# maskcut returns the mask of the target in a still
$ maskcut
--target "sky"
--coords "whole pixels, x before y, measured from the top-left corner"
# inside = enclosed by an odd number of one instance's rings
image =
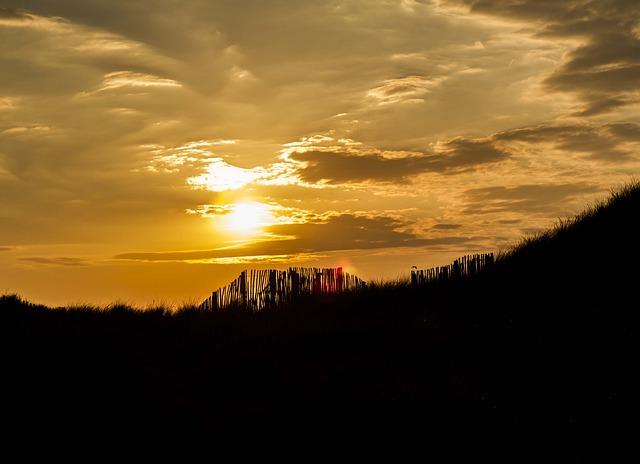
[[[444,264],[463,254],[501,250],[604,197],[640,172],[640,10],[636,0],[186,0],[128,1],[87,0],[0,0],[0,293],[17,293],[35,302],[52,305],[121,302],[143,305],[195,303],[237,276],[243,268],[342,267],[366,279],[392,279],[407,275],[412,265],[422,268]]]

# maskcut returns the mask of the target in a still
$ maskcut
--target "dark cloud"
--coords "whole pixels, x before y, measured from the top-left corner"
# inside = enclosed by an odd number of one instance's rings
[[[549,0],[465,0],[457,3],[463,3],[469,5],[472,12],[515,17],[522,19],[539,20],[553,20],[567,15],[567,9],[565,4],[570,3],[570,0],[565,1]]]
[[[299,174],[303,181],[315,183],[323,180],[335,183],[357,182],[370,180],[383,181],[396,181],[428,170],[432,161],[429,156],[417,155],[394,159],[386,158],[377,153],[361,155],[347,152],[329,151],[308,151],[292,153],[290,157],[296,161],[307,163],[307,167],[299,169]]]
[[[633,103],[632,101],[619,98],[602,98],[591,102],[587,104],[584,110],[578,112],[576,116],[585,116],[583,117],[593,116],[609,112],[616,109]]]
[[[433,226],[432,229],[439,230],[453,230],[458,229],[463,226],[460,224],[455,224],[441,223]]]
[[[15,20],[22,21],[31,20],[33,17],[26,12],[22,10],[17,9],[7,8],[0,7],[0,19],[9,20]]]
[[[446,156],[438,159],[438,164],[441,170],[445,170],[469,167],[482,164],[491,163],[503,160],[511,156],[508,152],[495,146],[493,140],[487,139],[473,139],[458,137],[444,144],[443,149]]]
[[[578,71],[569,71],[566,66],[558,70],[545,81],[549,89],[570,92],[580,91],[585,99],[592,99],[586,103],[593,106],[601,99],[611,101],[611,95],[622,95],[626,92],[632,91],[640,87],[640,65],[632,65],[598,69],[585,69]]]
[[[518,19],[538,21],[544,33],[560,35],[575,35],[590,34],[596,31],[610,31],[609,25],[619,25],[626,29],[631,29],[640,17],[636,0],[493,0],[453,0],[449,3],[467,4],[471,12],[503,16]]]
[[[614,123],[606,125],[607,130],[614,136],[618,137],[623,140],[636,141],[640,141],[640,125],[631,123]]]
[[[18,258],[22,261],[38,264],[50,265],[71,266],[83,266],[88,264],[86,260],[78,258],[64,257],[24,257],[22,258]]]
[[[640,140],[640,126],[632,123],[617,123],[615,124],[592,125],[586,124],[551,125],[543,125],[514,129],[498,133],[493,137],[499,141],[509,142],[546,143],[552,144],[557,148],[567,151],[589,154],[592,158],[610,161],[624,161],[631,154],[620,147],[621,142]]]
[[[322,180],[334,183],[343,183],[368,181],[393,182],[405,180],[410,177],[425,172],[452,173],[486,164],[500,161],[509,157],[509,153],[495,146],[491,140],[456,138],[438,146],[438,152],[416,154],[399,157],[388,157],[380,153],[362,153],[346,151],[317,151],[295,152],[290,155],[293,160],[307,163],[306,168],[300,168],[299,173],[302,180],[314,183]]]
[[[5,251],[9,251],[13,248],[7,247],[0,247],[0,252]]]
[[[281,252],[287,250],[299,252],[322,251],[346,249],[361,249],[424,245],[424,240],[409,232],[397,230],[406,224],[396,219],[384,216],[359,216],[351,214],[343,214],[330,218],[328,222],[320,223],[292,224],[269,226],[268,231],[280,236],[295,236],[293,243],[273,243],[268,247],[274,247]],[[292,245],[297,249],[291,250]]]
[[[564,210],[568,201],[578,196],[602,191],[600,187],[590,184],[584,183],[563,184],[523,185],[512,187],[492,187],[472,189],[465,192],[468,200],[468,205],[463,212],[467,214],[502,213],[506,212],[539,213],[553,214]]]
[[[554,71],[544,83],[550,90],[577,93],[585,103],[585,109],[578,114],[585,116],[600,114],[637,101],[632,93],[640,87],[640,39],[636,29],[640,21],[640,9],[636,0],[463,0],[454,2],[468,4],[471,13],[480,13],[511,18],[532,23],[539,37],[581,38],[585,42],[569,54],[565,63]]]
[[[466,244],[478,239],[477,237],[455,237],[421,238],[410,232],[398,230],[406,224],[396,219],[384,216],[361,216],[350,214],[343,214],[332,217],[325,222],[314,222],[302,224],[282,224],[268,227],[267,232],[282,237],[295,237],[291,239],[276,239],[251,244],[236,248],[228,249],[159,253],[128,253],[115,256],[116,259],[144,260],[150,261],[199,260],[241,256],[286,255],[300,253],[323,252],[341,250],[369,249]]]
[[[607,161],[624,161],[630,158],[631,152],[621,146],[623,142],[640,140],[640,125],[629,123],[599,124],[554,124],[525,127],[500,132],[484,138],[468,138],[458,137],[437,145],[437,151],[394,157],[386,156],[380,151],[338,150],[334,149],[312,150],[304,152],[294,152],[290,156],[294,161],[305,162],[305,167],[298,168],[298,174],[303,181],[311,183],[324,182],[340,184],[369,181],[382,182],[407,182],[410,177],[423,173],[430,172],[445,174],[454,174],[508,159],[513,150],[508,146],[515,142],[523,142],[531,144],[548,144],[567,152],[583,153],[592,158]]]

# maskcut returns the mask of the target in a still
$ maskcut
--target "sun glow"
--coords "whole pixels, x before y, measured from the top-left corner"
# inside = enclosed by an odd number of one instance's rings
[[[270,206],[259,202],[244,202],[232,205],[230,212],[225,217],[225,228],[232,232],[242,234],[254,234],[258,232],[265,226],[273,223],[274,218]]]

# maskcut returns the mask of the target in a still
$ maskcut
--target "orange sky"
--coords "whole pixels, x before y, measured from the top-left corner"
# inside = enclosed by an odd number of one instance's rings
[[[108,2],[104,0],[30,1],[3,1],[0,19],[0,291],[18,293],[34,301],[50,304],[128,302],[138,304],[195,302],[248,267],[343,266],[367,279],[406,276],[411,266],[429,267],[469,252],[497,250],[578,210],[639,172],[640,116],[640,11],[635,0],[472,0],[215,1],[154,1]]]

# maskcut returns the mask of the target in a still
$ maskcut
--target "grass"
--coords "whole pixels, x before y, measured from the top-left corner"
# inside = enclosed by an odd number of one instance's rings
[[[592,240],[594,229],[599,229],[602,233],[607,226],[608,221],[631,221],[635,223],[636,219],[632,216],[637,213],[640,200],[640,181],[635,180],[616,190],[612,190],[609,197],[588,207],[580,213],[572,217],[559,219],[555,227],[526,237],[513,247],[498,254],[498,260],[507,261],[528,254],[537,253],[539,249],[549,245],[553,246],[574,238],[582,244],[586,240]],[[593,246],[583,250],[587,253]],[[615,233],[625,232],[616,229]]]

